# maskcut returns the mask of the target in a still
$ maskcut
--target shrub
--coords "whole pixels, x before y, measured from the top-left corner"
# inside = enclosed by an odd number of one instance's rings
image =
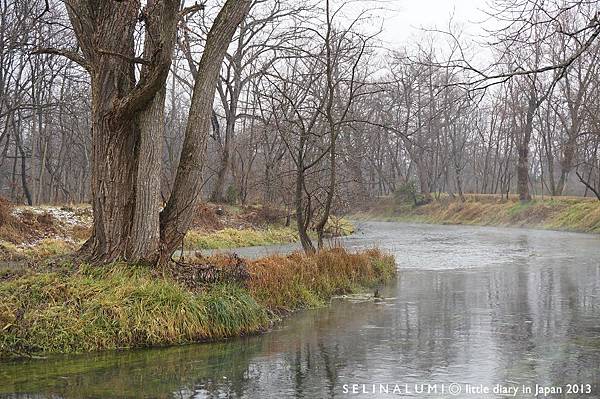
[[[411,204],[414,206],[425,205],[427,202],[422,194],[418,193],[417,184],[414,180],[410,180],[400,185],[394,192],[393,195],[395,200],[397,204]]]
[[[347,236],[355,232],[355,228],[353,224],[348,220],[341,217],[334,216],[330,216],[324,229],[327,235],[335,237]]]

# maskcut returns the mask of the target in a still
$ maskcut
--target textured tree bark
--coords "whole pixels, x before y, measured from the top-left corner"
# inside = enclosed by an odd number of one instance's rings
[[[230,161],[231,144],[235,122],[228,121],[226,126],[225,139],[223,145],[223,149],[214,187],[209,200],[216,203],[224,202],[224,198],[223,193],[224,191],[225,179],[228,169]]]
[[[92,176],[91,181],[92,203],[94,222],[91,236],[81,249],[81,254],[93,262],[108,262],[122,258],[126,259],[126,247],[131,226],[135,207],[135,161],[138,154],[137,139],[132,123],[115,120],[108,120],[100,110],[92,109]],[[93,93],[93,104],[102,101],[103,96]]]
[[[163,87],[157,94],[150,107],[139,115],[140,136],[137,175],[135,211],[133,217],[133,223],[130,241],[127,250],[127,258],[144,259],[151,261],[158,260],[160,241],[160,215],[161,199],[160,195],[161,179],[162,146],[164,133],[164,112],[165,88]]]
[[[225,199],[223,194],[224,190],[226,176],[229,169],[231,153],[233,144],[238,113],[238,104],[243,86],[241,74],[243,67],[244,28],[242,25],[237,42],[237,48],[231,60],[232,64],[229,68],[233,71],[227,73],[228,76],[233,75],[232,81],[223,80],[217,87],[225,113],[226,118],[225,137],[222,150],[221,159],[214,187],[209,200],[216,202],[224,202]],[[231,94],[227,99],[227,93]]]
[[[306,254],[312,254],[316,252],[314,245],[308,234],[308,229],[309,225],[307,215],[311,213],[310,204],[310,199],[308,199],[308,203],[305,210],[303,198],[304,182],[304,166],[302,162],[302,166],[298,165],[298,170],[296,174],[296,185],[294,203],[295,201],[295,214],[298,232],[301,244]]]
[[[317,231],[318,239],[317,245],[319,250],[323,249],[324,245],[324,230],[329,220],[335,191],[336,177],[336,146],[337,132],[333,132],[331,136],[330,160],[329,181],[327,187],[327,194],[321,218],[317,224],[315,230]]]
[[[147,17],[147,33],[145,43],[144,54],[152,60],[154,68],[146,66],[142,69],[142,75],[152,80],[152,74],[158,74],[158,87],[145,109],[139,112],[137,116],[137,122],[140,130],[139,141],[139,150],[136,183],[136,198],[132,229],[126,254],[129,259],[145,259],[152,262],[158,261],[160,244],[160,217],[161,199],[160,195],[164,130],[164,114],[166,91],[166,81],[171,63],[172,52],[176,43],[176,30],[179,6],[178,1],[167,2],[158,0],[149,0],[146,7],[154,12]]]
[[[520,202],[526,202],[531,200],[531,196],[529,190],[528,156],[529,149],[524,146],[519,148],[518,152],[517,175],[517,189]]]
[[[16,148],[18,149],[21,160],[21,183],[24,194],[27,200],[28,205],[33,205],[33,200],[32,195],[27,182],[26,167],[26,154],[22,146],[20,132],[17,127],[14,117],[12,117],[11,122],[13,127],[13,131],[15,135]],[[15,154],[15,162],[17,158]],[[17,152],[15,148],[15,153]]]
[[[85,65],[91,76],[92,116],[92,171],[91,186],[94,221],[92,234],[79,253],[89,261],[100,263],[117,260],[157,262],[160,242],[159,225],[159,205],[161,147],[163,130],[164,86],[169,71],[176,35],[177,22],[180,4],[178,0],[148,0],[143,13],[146,31],[143,66],[139,79],[136,83],[134,63],[139,61],[135,57],[134,31],[141,8],[139,0],[125,2],[70,0],[68,8],[70,17],[85,59]]]

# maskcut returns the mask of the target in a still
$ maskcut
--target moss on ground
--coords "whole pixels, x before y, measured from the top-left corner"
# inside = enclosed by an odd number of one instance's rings
[[[395,265],[392,257],[373,250],[355,254],[337,248],[310,256],[298,254],[268,258],[249,262],[247,266],[249,278],[243,282],[219,282],[194,289],[178,282],[167,273],[140,266],[118,264],[102,267],[82,266],[75,268],[67,264],[49,269],[31,270],[0,278],[0,358],[37,356],[54,353],[72,353],[111,349],[169,345],[220,339],[263,331],[283,312],[321,305],[334,294],[352,292],[391,279],[395,273]]]

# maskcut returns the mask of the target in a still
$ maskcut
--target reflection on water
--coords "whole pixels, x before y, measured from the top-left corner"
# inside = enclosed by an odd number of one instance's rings
[[[330,308],[299,313],[287,320],[273,332],[260,336],[237,339],[224,343],[53,358],[46,360],[0,364],[0,396],[15,398],[144,397],[187,398],[269,398],[394,397],[379,392],[359,395],[344,394],[344,384],[385,384],[456,383],[479,385],[564,385],[569,383],[592,384],[592,394],[584,397],[600,397],[600,237],[565,233],[386,223],[368,223],[363,226],[363,232],[347,240],[347,246],[358,247],[374,244],[395,252],[400,269],[399,280],[385,289],[385,301],[379,303],[336,300]],[[417,397],[451,397],[439,393]]]

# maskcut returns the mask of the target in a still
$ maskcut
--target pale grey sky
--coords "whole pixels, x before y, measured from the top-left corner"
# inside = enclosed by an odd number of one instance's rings
[[[454,21],[464,27],[465,33],[472,35],[479,35],[483,33],[480,23],[486,19],[486,14],[481,10],[486,8],[487,0],[390,0],[385,5],[392,10],[382,13],[385,20],[383,28],[382,39],[394,48],[403,45],[406,41],[419,35],[420,28],[435,28],[446,30],[450,17],[454,14]]]

